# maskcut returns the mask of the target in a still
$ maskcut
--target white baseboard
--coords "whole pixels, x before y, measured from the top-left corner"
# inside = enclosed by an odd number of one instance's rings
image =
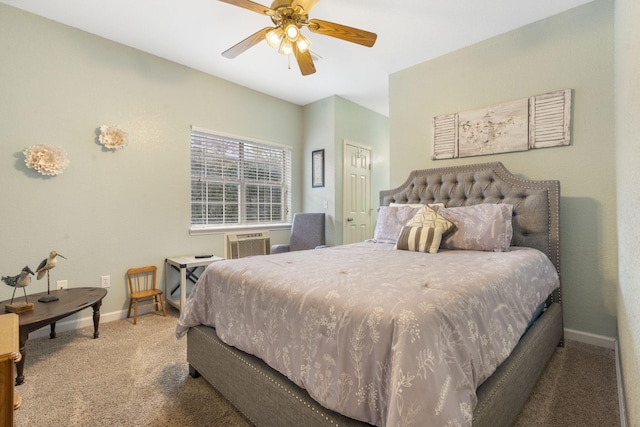
[[[616,339],[615,338],[599,335],[583,332],[564,328],[564,335],[565,339],[567,339],[579,342],[593,345],[606,348],[613,349],[615,348]]]
[[[88,316],[79,318],[77,319],[65,320],[57,322],[55,328],[56,334],[89,326],[93,326],[93,310],[87,310]],[[122,310],[110,313],[101,313],[100,320],[100,324],[122,319],[126,318],[127,310]],[[50,326],[46,326],[42,328],[32,332],[29,335],[29,339],[44,337],[49,337],[50,333]]]

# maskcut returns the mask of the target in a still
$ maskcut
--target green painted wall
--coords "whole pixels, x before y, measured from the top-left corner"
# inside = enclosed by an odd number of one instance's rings
[[[459,164],[500,161],[513,172],[532,179],[557,179],[561,181],[561,269],[564,298],[565,328],[610,337],[616,337],[616,290],[618,278],[617,262],[614,121],[614,51],[613,0],[597,0],[583,6],[396,73],[390,77],[390,177],[392,186],[402,184],[410,170]],[[572,144],[568,146],[505,154],[450,160],[431,161],[432,128],[431,121],[434,116],[488,106],[566,88],[573,88]]]

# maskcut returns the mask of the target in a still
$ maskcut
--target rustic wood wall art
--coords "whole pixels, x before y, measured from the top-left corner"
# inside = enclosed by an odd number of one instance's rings
[[[528,150],[540,148],[570,145],[571,88],[528,98],[464,112],[433,117],[433,147],[432,160],[475,156]]]

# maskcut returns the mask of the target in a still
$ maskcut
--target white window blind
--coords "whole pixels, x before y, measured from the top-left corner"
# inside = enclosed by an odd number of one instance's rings
[[[194,128],[191,132],[191,227],[198,228],[269,224],[290,222],[291,202],[290,197],[291,175],[291,148],[218,135]]]

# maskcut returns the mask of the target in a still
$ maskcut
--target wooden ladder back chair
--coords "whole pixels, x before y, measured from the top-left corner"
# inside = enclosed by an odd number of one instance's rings
[[[165,302],[163,296],[163,291],[156,288],[156,280],[157,266],[145,266],[147,267],[132,268],[127,271],[130,295],[129,305],[127,319],[131,314],[131,310],[133,305],[134,312],[133,325],[137,323],[138,308],[142,306],[155,305],[155,311],[159,311],[161,306],[163,316],[166,316]],[[144,300],[143,304],[139,303]]]

